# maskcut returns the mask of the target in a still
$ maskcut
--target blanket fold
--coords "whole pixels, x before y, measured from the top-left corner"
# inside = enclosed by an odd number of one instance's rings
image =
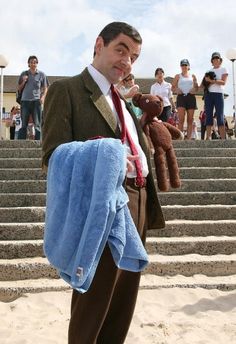
[[[75,141],[58,146],[51,156],[48,169],[47,184],[46,214],[44,240],[44,252],[50,263],[58,269],[61,277],[75,289],[82,293],[87,291],[92,281],[104,247],[108,243],[115,263],[119,268],[131,271],[142,271],[148,263],[148,257],[132,219],[127,205],[128,197],[122,185],[125,177],[126,167],[126,150],[119,139],[105,138],[83,142]]]

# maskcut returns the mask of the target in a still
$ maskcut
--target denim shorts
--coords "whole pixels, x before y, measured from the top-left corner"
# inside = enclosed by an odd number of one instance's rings
[[[208,126],[212,126],[213,124],[213,116],[215,115],[217,119],[217,125],[220,126],[224,126],[224,100],[223,93],[220,93],[210,92],[205,94],[204,99],[205,104],[206,120],[206,125]]]

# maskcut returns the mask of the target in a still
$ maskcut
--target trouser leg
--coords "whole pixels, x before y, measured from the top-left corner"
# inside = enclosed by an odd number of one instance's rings
[[[18,139],[22,139],[25,140],[27,136],[27,130],[28,122],[29,122],[31,102],[29,101],[22,101],[21,104],[21,115],[22,125],[19,131],[18,135]]]
[[[97,344],[120,344],[124,343],[126,337],[129,329],[135,307],[139,287],[140,277],[141,274],[122,270],[119,270],[117,282],[116,282],[109,308],[98,337]],[[138,230],[143,242],[145,242],[146,234],[146,190],[144,189],[136,190],[129,186],[127,186],[127,191],[129,196],[130,202],[129,206],[132,217]]]
[[[32,114],[34,124],[35,128],[35,140],[40,140],[41,136],[41,125],[42,113],[42,109],[41,105],[40,100],[36,100],[38,101],[34,101],[33,113]]]

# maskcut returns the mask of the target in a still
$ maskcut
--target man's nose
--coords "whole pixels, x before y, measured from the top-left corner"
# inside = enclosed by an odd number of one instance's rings
[[[123,65],[130,66],[131,66],[131,60],[130,56],[123,56],[121,61]]]

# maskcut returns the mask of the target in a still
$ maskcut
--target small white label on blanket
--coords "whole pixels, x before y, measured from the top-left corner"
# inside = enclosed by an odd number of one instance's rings
[[[83,268],[82,267],[78,267],[77,270],[77,271],[76,275],[80,278],[84,277],[83,276]]]

